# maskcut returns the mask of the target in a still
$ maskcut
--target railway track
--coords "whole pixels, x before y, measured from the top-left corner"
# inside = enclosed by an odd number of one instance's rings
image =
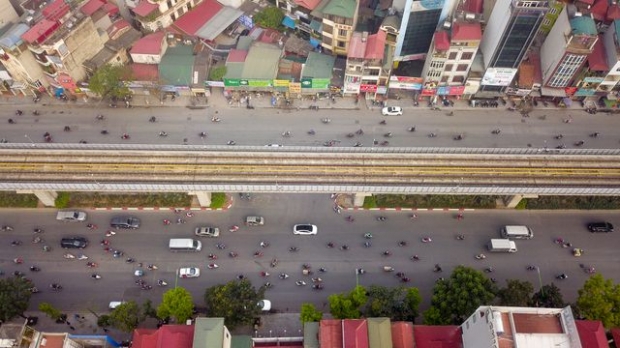
[[[99,182],[186,183],[255,183],[316,183],[415,185],[449,184],[538,185],[581,185],[620,186],[620,162],[617,156],[565,155],[533,155],[390,153],[265,151],[246,152],[224,151],[164,151],[132,150],[118,151],[76,148],[72,149],[1,149],[0,154],[0,180],[7,182],[87,182],[95,180]]]

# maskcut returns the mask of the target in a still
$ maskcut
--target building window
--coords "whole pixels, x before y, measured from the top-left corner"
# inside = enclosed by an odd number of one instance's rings
[[[166,3],[168,7],[168,8],[172,8],[173,7],[172,0],[168,0]]]
[[[445,67],[445,71],[452,71],[453,69],[453,64],[446,64]]]
[[[462,52],[461,59],[466,60],[471,60],[473,56],[473,52],[464,52],[463,54]]]
[[[444,83],[448,82],[448,76],[444,76],[441,78],[441,82]]]
[[[346,42],[342,41],[337,41],[337,46],[340,48],[345,48],[346,46]]]
[[[456,71],[463,72],[463,71],[467,71],[468,67],[468,65],[466,64],[460,64],[456,66],[458,67],[457,68]]]
[[[453,83],[463,83],[464,81],[464,76],[454,76],[452,80]]]
[[[348,32],[347,30],[343,29],[339,29],[338,31],[338,35],[341,36],[346,37]]]
[[[451,60],[455,60],[457,56],[457,52],[450,52],[449,54],[449,58],[447,59]]]

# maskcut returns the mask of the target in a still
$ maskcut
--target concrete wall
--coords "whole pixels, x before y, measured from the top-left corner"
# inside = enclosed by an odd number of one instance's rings
[[[556,67],[564,56],[567,43],[566,40],[566,35],[570,35],[571,28],[566,7],[564,7],[559,15],[553,27],[546,38],[541,48],[540,54],[541,60],[541,66],[543,82],[543,87],[553,75]]]
[[[31,82],[39,81],[44,87],[50,86],[47,80],[44,76],[44,72],[31,51],[25,48],[24,51],[11,52],[7,51],[10,60],[3,61],[3,64],[14,79],[24,84]]]
[[[0,27],[4,26],[12,22],[15,23],[17,22],[19,17],[17,13],[11,4],[10,1],[6,0],[2,0],[1,2],[0,0]]]
[[[69,52],[67,56],[62,58],[64,67],[71,77],[77,81],[85,79],[87,73],[83,65],[85,61],[91,58],[104,48],[104,44],[108,38],[107,34],[100,35],[92,20],[88,16],[63,40]]]
[[[509,23],[509,19],[511,15],[510,4],[511,6],[511,1],[505,0],[503,1],[498,1],[495,5],[491,13],[491,15],[484,30],[483,36],[480,45],[480,49],[483,55],[484,69],[488,68],[491,60],[493,57],[495,52],[498,48],[498,45]]]

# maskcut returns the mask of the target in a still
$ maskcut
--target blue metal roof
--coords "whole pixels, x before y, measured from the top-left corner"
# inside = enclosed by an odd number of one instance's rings
[[[597,30],[596,25],[593,18],[586,16],[582,16],[580,17],[576,17],[570,20],[571,29],[573,34],[578,35],[597,35]]]

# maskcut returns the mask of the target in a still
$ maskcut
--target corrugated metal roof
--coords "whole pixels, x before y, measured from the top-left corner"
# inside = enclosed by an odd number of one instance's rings
[[[242,78],[247,79],[274,79],[277,75],[279,61],[283,52],[278,46],[266,44],[259,42],[255,42],[249,49],[245,62],[242,74]]]
[[[146,0],[141,0],[140,2],[133,10],[134,13],[142,17],[144,17],[148,15],[156,9],[158,9],[158,5],[150,2]]]
[[[159,69],[160,81],[164,84],[178,86],[189,86],[192,84],[193,66],[194,58],[192,46],[181,45],[168,48],[159,65]]]
[[[219,12],[203,25],[199,28],[195,34],[198,37],[209,41],[213,40],[228,27],[243,15],[243,11],[226,6],[219,11]]]
[[[416,348],[434,348],[438,347],[447,348],[463,348],[462,337],[462,332],[459,326],[443,326],[435,325],[437,326],[413,325],[414,335],[414,339]]]
[[[415,348],[413,337],[413,324],[409,322],[393,322],[391,326],[392,336],[393,348]]]
[[[366,320],[362,319],[344,319],[343,322],[343,348],[369,348],[368,337],[368,328]]]
[[[368,326],[369,348],[393,348],[391,333],[391,323],[389,318],[367,318]]]
[[[595,44],[592,53],[587,57],[589,68],[590,70],[594,71],[609,72],[609,67],[605,58],[605,50],[603,42],[603,35],[599,35],[599,38]]]
[[[0,37],[0,46],[10,50],[22,43],[22,39],[21,36],[31,28],[26,24],[22,23],[18,23],[9,29],[5,34]]]
[[[605,330],[603,326],[601,321],[587,320],[576,320],[575,322],[581,343],[583,347],[592,348],[609,348],[609,345],[607,341]]]
[[[377,33],[369,36],[367,45],[366,46],[365,59],[381,59],[384,57],[387,34],[386,32],[379,30]]]
[[[154,55],[161,54],[162,46],[162,41],[164,38],[165,34],[162,30],[148,35],[136,41],[130,51],[130,54],[149,54]]]
[[[229,79],[238,79],[242,78],[243,73],[244,63],[238,62],[231,62],[225,64],[227,70],[225,75],[224,78]]]
[[[96,11],[102,7],[104,6],[105,2],[101,0],[90,0],[80,8],[80,11],[85,14],[85,15],[90,16]]]
[[[356,58],[360,59],[364,58],[366,50],[367,41],[363,40],[362,33],[358,32],[354,32],[351,37],[349,43],[349,48],[347,54],[347,58]]]
[[[305,322],[303,328],[303,336],[304,334],[303,343],[303,348],[319,348],[319,342],[318,338],[319,330],[319,322]]]
[[[452,27],[452,41],[473,41],[480,40],[482,36],[481,26],[479,22],[455,22]]]
[[[224,318],[196,318],[195,324],[194,337],[192,346],[193,348],[216,347],[222,347],[224,338]]]
[[[447,31],[437,31],[434,35],[434,45],[436,50],[443,51],[447,51],[450,47],[450,42]]]
[[[249,51],[236,49],[231,49],[228,55],[226,62],[231,62],[231,63],[235,62],[240,63],[244,62],[247,56],[248,52]]]
[[[325,319],[320,321],[320,325],[319,338],[321,348],[342,348],[343,344],[342,329],[342,320],[332,319]]]
[[[310,52],[302,73],[302,78],[327,78],[331,79],[333,75],[333,69],[335,62],[335,57],[328,55],[323,54],[316,52]]]
[[[573,34],[578,35],[597,35],[596,25],[593,18],[588,16],[583,16],[579,17],[575,17],[570,20],[571,29]]]
[[[332,0],[322,9],[322,13],[337,16],[347,18],[353,18],[357,7],[357,4],[355,0]]]

